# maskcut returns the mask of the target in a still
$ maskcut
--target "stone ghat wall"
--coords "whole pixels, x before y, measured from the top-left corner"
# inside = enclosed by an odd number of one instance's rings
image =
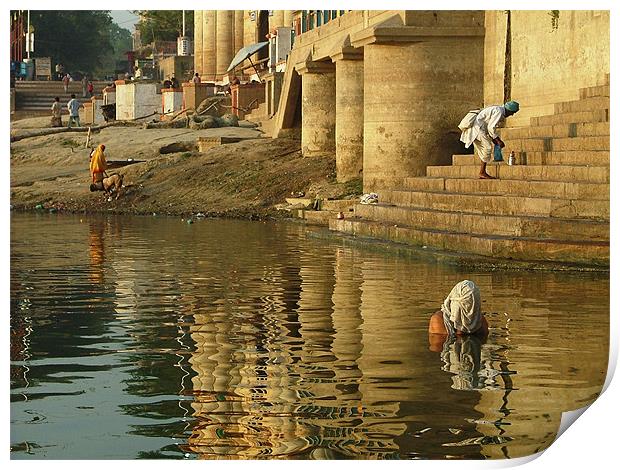
[[[529,125],[529,117],[552,114],[554,103],[577,99],[580,88],[602,85],[610,69],[610,27],[608,11],[576,11],[562,10],[518,11],[510,11],[511,37],[510,46],[511,68],[511,98],[521,102],[521,112],[512,119],[510,126]],[[485,105],[502,103],[504,96],[504,74],[506,62],[506,43],[507,15],[505,11],[487,11],[485,15],[485,50],[484,99]]]

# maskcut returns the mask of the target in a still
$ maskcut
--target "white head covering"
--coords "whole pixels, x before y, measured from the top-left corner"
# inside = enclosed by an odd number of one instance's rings
[[[455,285],[441,307],[444,323],[447,331],[449,335],[454,335],[457,330],[466,333],[473,333],[481,327],[482,321],[480,294],[478,286],[472,281],[464,280]]]

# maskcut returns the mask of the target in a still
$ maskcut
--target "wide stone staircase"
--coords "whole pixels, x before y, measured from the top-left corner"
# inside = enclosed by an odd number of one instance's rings
[[[489,165],[488,171],[500,179],[482,180],[477,178],[480,161],[475,155],[454,155],[452,166],[428,166],[426,177],[407,178],[402,187],[378,192],[381,204],[371,205],[356,204],[353,217],[329,220],[330,229],[358,236],[398,242],[439,250],[448,255],[474,255],[490,262],[497,258],[562,266],[609,268],[610,165],[609,142],[609,80],[605,85],[580,89],[580,99],[556,104],[554,114],[531,118],[529,126],[502,129],[501,134],[506,144],[504,155],[506,160],[510,150],[515,150],[518,165],[510,166],[505,162]]]
[[[55,97],[58,96],[62,105],[63,113],[68,114],[66,107],[66,103],[70,100],[70,94],[75,94],[77,99],[83,103],[91,98],[82,98],[82,86],[81,82],[75,81],[69,83],[68,92],[65,93],[63,83],[59,81],[15,81],[15,111],[24,114],[29,114],[33,116],[40,115],[49,115],[51,106]],[[103,88],[110,83],[102,81],[93,81],[94,95],[101,95]]]

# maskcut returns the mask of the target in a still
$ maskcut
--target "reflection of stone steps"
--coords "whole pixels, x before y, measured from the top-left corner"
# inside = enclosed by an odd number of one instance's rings
[[[353,216],[342,220],[330,220],[330,228],[357,236],[388,240],[459,253],[527,261],[548,261],[607,268],[609,264],[609,193],[610,189],[609,118],[609,85],[580,89],[579,100],[555,104],[554,115],[531,118],[530,126],[500,130],[506,144],[505,157],[514,149],[520,165],[508,166],[505,162],[488,165],[489,173],[500,178],[495,180],[481,180],[477,178],[480,162],[475,155],[454,155],[452,166],[429,166],[426,177],[406,178],[401,188],[379,191],[381,205],[356,205]]]

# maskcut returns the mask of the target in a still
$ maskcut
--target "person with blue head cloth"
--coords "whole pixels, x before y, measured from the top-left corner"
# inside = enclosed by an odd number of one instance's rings
[[[466,148],[469,148],[473,143],[476,153],[482,161],[478,177],[484,179],[496,179],[487,173],[486,167],[493,157],[493,151],[494,145],[498,145],[502,149],[505,145],[496,131],[500,123],[506,118],[515,114],[519,111],[519,103],[515,101],[509,101],[502,105],[493,105],[485,108],[476,113],[472,111],[465,117],[459,126],[462,132],[460,140],[464,143]]]

